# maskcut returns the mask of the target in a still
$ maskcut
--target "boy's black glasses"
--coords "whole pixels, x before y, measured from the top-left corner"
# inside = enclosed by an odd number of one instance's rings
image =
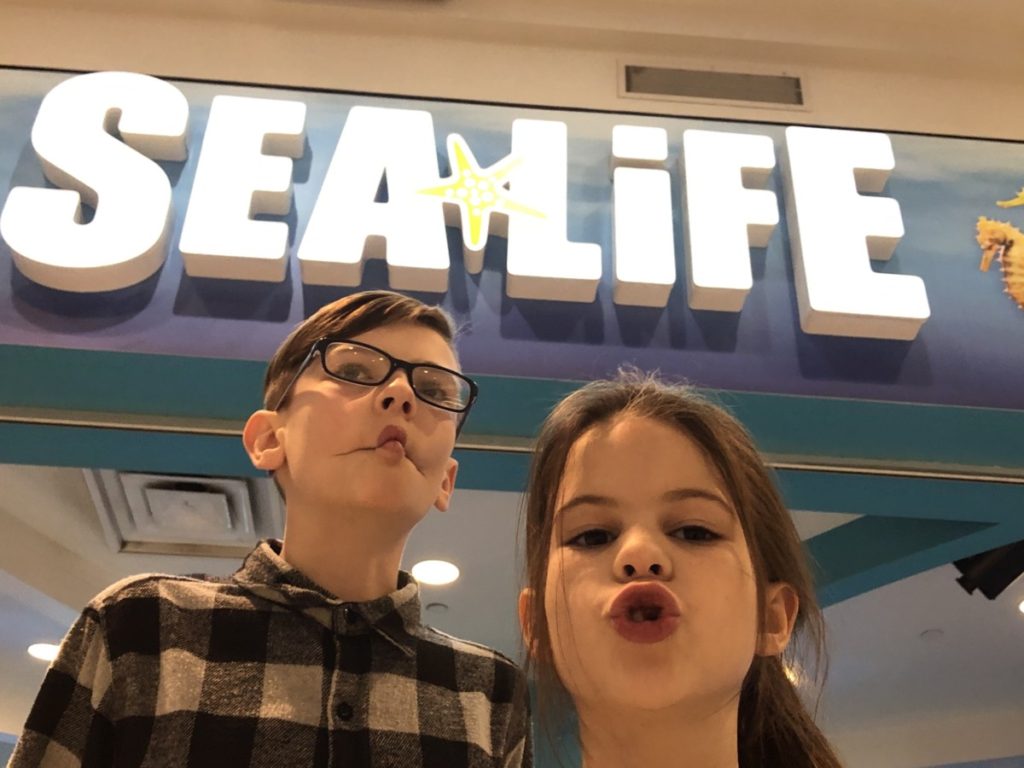
[[[404,371],[416,397],[432,406],[448,411],[466,414],[478,395],[478,388],[475,382],[460,373],[437,365],[400,360],[373,346],[340,338],[325,337],[316,341],[272,409],[276,411],[281,407],[294,384],[312,360],[313,356],[319,353],[324,372],[329,376],[340,381],[366,386],[376,386],[388,380],[397,368]]]

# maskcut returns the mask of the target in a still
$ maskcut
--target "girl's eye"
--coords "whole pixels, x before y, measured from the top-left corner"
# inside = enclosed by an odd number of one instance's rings
[[[702,525],[685,525],[672,531],[671,535],[679,539],[696,542],[711,542],[722,538],[719,534]]]
[[[613,542],[616,536],[610,531],[602,529],[589,529],[578,534],[567,541],[565,545],[580,548],[591,548],[604,546]]]

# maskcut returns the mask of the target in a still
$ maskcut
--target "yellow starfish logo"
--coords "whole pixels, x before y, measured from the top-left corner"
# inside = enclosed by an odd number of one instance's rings
[[[451,176],[442,179],[443,184],[418,190],[422,194],[439,197],[446,202],[457,204],[460,208],[463,237],[466,248],[475,252],[482,251],[487,241],[491,213],[517,213],[545,218],[545,214],[516,201],[505,187],[509,174],[522,160],[511,155],[484,169],[480,167],[464,138],[458,134],[450,134],[447,140],[448,154],[452,172]]]
[[[996,205],[1003,208],[1006,208],[1024,205],[1024,188],[1021,188],[1016,197],[1008,200],[997,201]]]

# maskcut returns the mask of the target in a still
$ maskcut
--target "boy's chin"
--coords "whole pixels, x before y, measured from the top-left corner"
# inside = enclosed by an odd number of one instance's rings
[[[384,530],[412,528],[423,519],[432,507],[432,499],[425,499],[409,494],[401,494],[396,487],[384,492],[379,489],[368,490],[364,493],[359,493],[358,489],[348,488],[342,492],[322,495],[314,506],[322,516],[336,521],[348,523],[362,528],[366,526],[378,526]]]
[[[318,478],[293,478],[286,496],[289,516],[297,513],[317,519],[309,521],[328,525],[343,523],[363,527],[369,523],[377,523],[387,530],[395,526],[411,528],[427,515],[440,491],[416,472],[393,474],[385,478],[372,469],[361,468],[358,472],[346,473],[348,476],[336,476],[329,481]]]

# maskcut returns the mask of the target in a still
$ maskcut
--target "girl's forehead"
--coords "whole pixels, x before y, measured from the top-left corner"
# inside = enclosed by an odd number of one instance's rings
[[[743,559],[749,566],[750,554],[743,514],[737,505],[737,497],[725,481],[716,463],[702,445],[677,426],[646,417],[628,416],[616,422],[600,424],[582,433],[569,450],[551,509],[549,549],[555,550],[566,527],[587,524],[628,524],[632,521],[643,525],[673,523],[681,512],[697,514],[705,521],[715,521],[721,532],[732,532]]]
[[[658,500],[679,489],[703,489],[714,491],[725,499],[730,498],[715,467],[699,444],[677,427],[647,417],[627,416],[614,421],[596,425],[582,434],[569,449],[556,496],[556,510],[577,495],[590,495],[619,499],[626,503],[638,503],[647,498]]]

